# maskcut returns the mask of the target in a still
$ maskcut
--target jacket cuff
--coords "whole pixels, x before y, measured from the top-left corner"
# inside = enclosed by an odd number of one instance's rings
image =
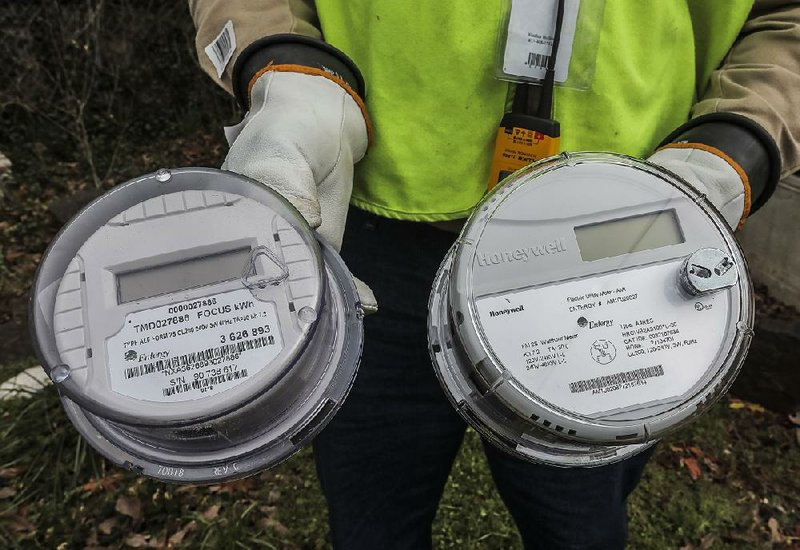
[[[353,61],[338,49],[318,39],[296,34],[277,34],[258,40],[249,45],[239,56],[232,70],[232,86],[234,95],[241,108],[245,110],[249,109],[250,100],[248,91],[251,80],[260,70],[271,64],[280,65],[299,65],[325,71],[347,83],[362,99],[365,95],[365,85],[362,75]]]
[[[780,179],[781,167],[780,153],[774,140],[760,125],[744,116],[733,113],[722,112],[702,115],[689,121],[674,131],[661,142],[660,147],[673,143],[698,143],[720,150],[742,168],[748,179],[752,196],[751,214],[760,208],[767,201],[774,191]]]

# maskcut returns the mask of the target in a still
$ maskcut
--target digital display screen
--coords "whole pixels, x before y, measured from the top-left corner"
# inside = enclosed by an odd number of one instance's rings
[[[124,273],[116,274],[118,298],[120,304],[176,292],[240,278],[251,253],[250,248],[242,248],[215,254],[208,255]]]
[[[650,213],[575,227],[574,230],[581,256],[584,261],[590,261],[683,243],[685,239],[674,209]]]

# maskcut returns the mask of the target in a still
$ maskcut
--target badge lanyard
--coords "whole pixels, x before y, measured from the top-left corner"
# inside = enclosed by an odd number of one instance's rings
[[[552,111],[556,62],[564,16],[564,0],[558,0],[554,36],[546,73],[541,85],[541,93],[537,94],[532,84],[518,82],[511,111],[504,114],[497,132],[488,186],[489,190],[511,173],[535,161],[557,154],[560,150],[560,123],[552,117]]]

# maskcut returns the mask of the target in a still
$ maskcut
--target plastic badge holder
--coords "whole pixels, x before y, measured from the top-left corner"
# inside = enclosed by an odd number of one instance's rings
[[[183,483],[215,482],[243,477],[273,466],[299,450],[323,428],[342,404],[356,375],[363,340],[362,313],[352,278],[336,251],[318,241],[301,216],[284,199],[257,182],[230,172],[201,168],[161,171],[120,185],[84,208],[63,228],[43,256],[31,297],[31,328],[41,363],[57,386],[67,415],[89,444],[114,463],[153,478]]]
[[[514,174],[480,203],[438,271],[430,301],[429,340],[434,369],[453,404],[474,428],[503,449],[530,460],[564,466],[595,466],[617,461],[643,450],[658,438],[696,417],[726,391],[740,368],[753,333],[753,294],[745,259],[725,221],[706,198],[676,176],[655,165],[620,155],[578,152],[543,160]]]

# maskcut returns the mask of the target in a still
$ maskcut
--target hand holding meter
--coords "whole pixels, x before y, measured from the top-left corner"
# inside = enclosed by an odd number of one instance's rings
[[[369,130],[365,107],[356,94],[346,86],[324,76],[279,70],[274,66],[269,66],[253,80],[248,94],[250,110],[236,131],[229,133],[230,149],[222,168],[253,178],[280,194],[298,210],[311,227],[338,252],[341,245],[353,182],[354,164],[363,158],[369,142]],[[374,311],[377,307],[372,291],[364,284],[356,281],[364,308]]]
[[[436,373],[455,407],[480,433],[510,452],[535,461],[567,466],[592,466],[619,460],[640,450],[665,433],[689,421],[715,401],[732,382],[746,354],[753,327],[753,295],[745,260],[724,218],[703,195],[670,172],[643,161],[613,154],[577,153],[546,159],[513,175],[479,204],[438,272],[430,303],[429,340]]]
[[[112,462],[151,477],[177,482],[202,483],[243,477],[277,464],[311,440],[338,410],[352,383],[360,359],[363,314],[352,278],[335,250],[318,240],[300,215],[280,196],[259,183],[234,173],[210,169],[163,170],[118,186],[83,209],[61,231],[43,256],[31,295],[31,330],[40,361],[58,388],[68,417],[92,446]]]
[[[721,213],[733,230],[741,228],[750,212],[751,205],[750,186],[746,173],[739,165],[718,150],[697,144],[680,143],[669,145],[659,150],[647,160],[669,170],[683,178],[700,192],[707,196],[709,200]]]

